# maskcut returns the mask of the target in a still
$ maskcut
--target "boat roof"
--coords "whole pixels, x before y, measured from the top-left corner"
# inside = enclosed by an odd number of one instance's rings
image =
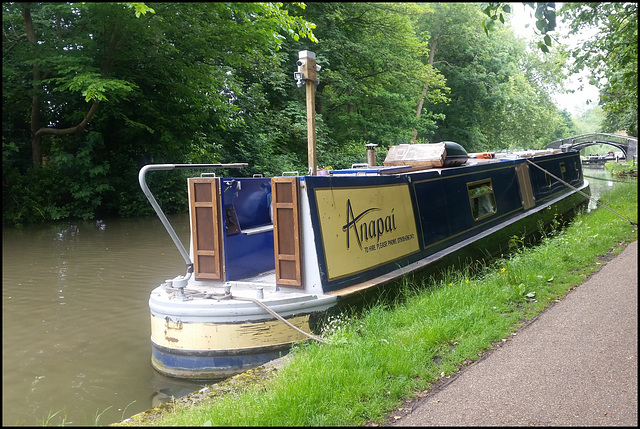
[[[474,157],[475,154],[469,154],[469,157],[464,164],[451,167],[419,166],[415,166],[410,164],[404,165],[381,166],[353,165],[350,169],[329,170],[328,175],[333,176],[350,175],[363,176],[393,174],[400,174],[426,170],[433,171],[448,170],[452,168],[461,168],[474,165],[496,163],[553,154],[563,152],[559,149],[544,149],[542,150],[522,150],[498,152],[485,152],[491,157]]]

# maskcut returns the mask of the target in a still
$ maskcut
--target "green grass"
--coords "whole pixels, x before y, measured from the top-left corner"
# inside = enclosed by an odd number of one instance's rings
[[[633,161],[629,161],[625,163],[608,162],[604,165],[610,173],[615,176],[626,176],[628,175],[637,177],[637,163]]]
[[[369,421],[384,423],[388,413],[402,406],[403,401],[427,389],[440,379],[456,372],[463,366],[475,360],[495,343],[507,337],[598,269],[602,255],[619,252],[627,242],[637,240],[637,228],[607,210],[598,210],[578,215],[566,229],[548,232],[535,247],[518,247],[519,237],[513,237],[514,252],[479,270],[450,270],[437,277],[423,278],[418,282],[402,281],[399,285],[404,292],[392,300],[381,300],[355,312],[345,312],[333,317],[326,325],[326,343],[301,343],[291,352],[292,360],[273,376],[242,389],[189,406],[167,406],[161,416],[129,424],[193,426],[316,426],[363,425]],[[616,187],[602,198],[617,212],[637,222],[637,180]]]
[[[59,426],[64,426],[68,424],[71,424],[73,422],[67,422],[66,418],[66,414],[65,413],[64,415],[64,410],[59,410],[55,412],[52,411],[51,410],[47,416],[42,418],[42,426],[51,426],[54,418],[59,417]],[[63,412],[60,416],[58,415]]]
[[[47,416],[42,418],[41,426],[51,426],[55,425],[60,426],[66,426],[73,425],[73,422],[67,421],[67,417],[64,408],[55,412],[51,411],[49,413]],[[85,426],[101,426],[100,420],[107,411],[113,407],[110,406],[101,411],[97,408],[92,417],[91,416],[91,421],[87,421],[87,419],[85,416]],[[122,420],[129,406],[136,402],[135,400],[129,403],[125,408],[122,413]],[[56,425],[54,423],[54,417],[58,417]]]

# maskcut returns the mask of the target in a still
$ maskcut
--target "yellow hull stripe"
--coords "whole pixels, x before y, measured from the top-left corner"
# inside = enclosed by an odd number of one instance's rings
[[[222,324],[173,321],[151,315],[151,339],[157,345],[172,349],[195,350],[231,350],[280,345],[308,339],[308,338],[280,321],[268,321],[252,323]],[[310,332],[309,321],[309,315],[305,315],[286,319],[291,323],[305,332]]]

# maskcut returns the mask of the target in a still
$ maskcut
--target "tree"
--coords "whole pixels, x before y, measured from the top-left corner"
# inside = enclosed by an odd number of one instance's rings
[[[575,126],[576,132],[571,135],[576,135],[592,133],[603,132],[603,123],[605,119],[605,115],[602,108],[599,106],[594,106],[571,118]]]
[[[559,12],[563,21],[569,24],[570,34],[575,34],[585,29],[596,29],[589,38],[569,51],[574,61],[570,71],[578,73],[588,68],[592,74],[591,83],[600,88],[600,104],[607,116],[605,124],[608,131],[626,130],[629,135],[637,135],[637,61],[637,22],[637,3],[623,2],[600,2],[576,3],[566,2]],[[535,9],[536,25],[544,39],[537,44],[542,51],[548,52],[556,25],[555,3],[536,3],[524,2],[524,4]],[[482,24],[487,33],[495,28],[497,20],[504,23],[504,16],[511,12],[510,4],[498,2],[485,3],[483,11],[488,18]]]
[[[564,3],[561,12],[564,21],[569,23],[570,34],[575,34],[585,29],[598,29],[581,44],[570,52],[574,60],[573,71],[578,72],[586,68],[591,70],[591,83],[600,88],[600,104],[607,116],[606,121],[608,131],[626,130],[629,135],[637,135],[637,117],[638,105],[637,101],[638,27],[637,3],[600,2],[596,3]]]
[[[523,41],[516,39],[509,27],[495,28],[488,37],[477,23],[482,19],[482,12],[477,4],[463,4],[453,3],[442,9],[442,16],[436,13],[426,28],[432,29],[437,28],[441,34],[455,34],[455,37],[441,37],[438,42],[439,47],[434,63],[443,74],[451,91],[451,103],[431,106],[433,111],[445,117],[435,136],[435,140],[452,140],[461,144],[470,152],[523,147],[538,148],[553,140],[558,127],[564,127],[564,121],[549,96],[548,89],[557,85],[553,78],[554,73],[549,66],[541,67],[537,52],[527,52]]]
[[[429,114],[423,114],[424,118],[416,119],[416,108],[425,86],[431,88],[428,95],[435,99],[443,99],[446,90],[440,73],[423,62],[426,51],[423,44],[417,36],[414,23],[415,17],[428,12],[429,8],[412,4],[378,3],[310,3],[304,16],[317,25],[316,35],[318,39],[317,51],[319,64],[323,66],[317,91],[318,112],[329,128],[333,140],[340,146],[355,141],[363,143],[370,141],[384,146],[409,142],[413,130],[422,121],[424,129],[434,130],[435,121],[426,126]]]
[[[313,50],[322,68],[316,92],[318,163],[339,168],[364,160],[364,142],[375,142],[382,146],[417,141],[455,140],[470,151],[524,145],[531,147],[553,140],[567,122],[549,100],[548,91],[556,86],[557,66],[525,53],[524,45],[505,29],[497,29],[487,37],[479,24],[484,16],[478,4],[350,3],[253,3],[153,3],[153,13],[140,3],[3,3],[3,219],[18,222],[113,215],[132,216],[151,210],[137,186],[137,171],[146,163],[250,162],[250,168],[236,173],[276,175],[285,170],[307,171],[305,93],[296,87],[293,74],[299,50]],[[183,177],[175,174],[149,178],[161,205],[169,212],[182,212],[186,206]]]
[[[236,104],[244,88],[240,71],[274,64],[274,55],[286,38],[313,38],[313,24],[287,12],[280,3],[154,3],[155,14],[141,15],[147,9],[141,4],[87,3],[3,3],[3,155],[3,214],[14,208],[15,217],[51,219],[94,216],[98,213],[136,214],[141,207],[136,177],[139,166],[153,159],[170,159],[173,163],[195,159],[215,160],[223,150],[219,131],[242,125],[243,113]],[[39,168],[28,167],[24,162],[27,152],[33,166],[43,165]]]
[[[11,71],[18,71],[23,63],[4,60],[11,50],[26,39],[28,45],[15,49],[30,59],[32,72],[30,121],[32,160],[37,165],[42,163],[42,136],[47,135],[63,136],[84,131],[97,110],[100,102],[108,100],[107,95],[118,97],[134,88],[130,82],[110,77],[111,65],[118,53],[116,48],[123,42],[119,26],[128,8],[124,6],[103,5],[92,7],[82,4],[70,6],[65,4],[40,4],[22,3],[21,8],[23,34],[14,20],[16,4],[8,4],[5,11],[11,21],[4,23],[7,31],[3,33],[3,46],[8,45],[3,55],[3,66],[16,67]],[[111,17],[104,24],[101,35],[95,34],[90,35],[78,30],[84,27],[96,17],[92,13],[99,8],[109,8],[98,12],[102,18]],[[89,105],[81,118],[77,118],[79,111],[72,112],[67,106],[75,110],[78,102],[74,100],[63,101],[65,93],[79,93]],[[92,57],[86,54],[96,42],[102,42],[98,55]],[[140,6],[135,10],[138,16],[154,10]],[[35,24],[32,12],[33,7],[37,9],[38,16]],[[55,92],[62,93],[60,97]]]

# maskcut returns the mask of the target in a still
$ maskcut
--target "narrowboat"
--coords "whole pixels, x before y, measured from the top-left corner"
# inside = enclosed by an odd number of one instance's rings
[[[313,337],[311,319],[346,300],[399,278],[446,261],[459,252],[472,249],[488,255],[507,251],[509,238],[516,234],[536,232],[540,226],[588,204],[590,184],[584,179],[579,151],[561,150],[496,153],[490,156],[468,157],[462,146],[452,142],[392,146],[382,166],[370,165],[306,175],[286,173],[278,177],[218,177],[211,170],[231,171],[248,164],[153,164],[142,167],[139,176],[140,185],[186,262],[186,272],[157,286],[150,294],[152,366],[162,374],[180,378],[206,380],[226,378],[285,355],[294,343]],[[155,170],[194,169],[201,173],[187,180],[191,232],[189,250],[185,249],[146,184],[146,174]]]

